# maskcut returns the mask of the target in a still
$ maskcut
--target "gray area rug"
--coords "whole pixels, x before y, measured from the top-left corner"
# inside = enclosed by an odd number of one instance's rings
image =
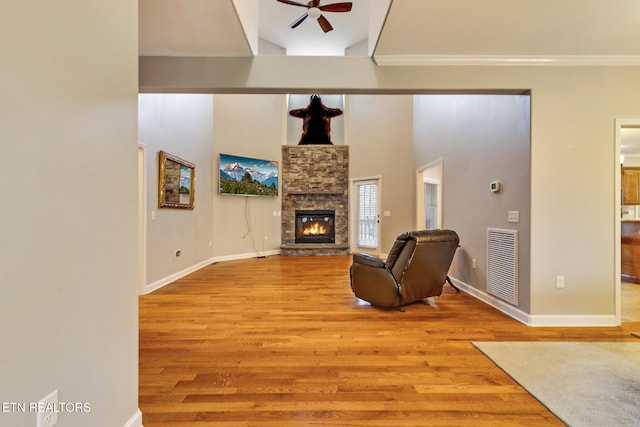
[[[592,426],[640,426],[640,343],[634,342],[473,342],[476,347],[566,424],[573,427]]]

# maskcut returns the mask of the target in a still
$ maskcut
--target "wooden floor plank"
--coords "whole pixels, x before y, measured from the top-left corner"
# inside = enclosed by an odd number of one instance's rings
[[[350,256],[291,257],[273,256],[265,258],[230,261],[210,265],[153,293],[140,297],[140,356],[139,401],[145,427],[214,426],[242,427],[271,426],[523,425],[521,426],[564,425],[472,345],[471,341],[634,341],[629,332],[640,329],[640,323],[626,323],[620,328],[533,328],[523,325],[470,296],[447,287],[433,305],[410,304],[404,313],[372,307],[354,297],[349,286]]]

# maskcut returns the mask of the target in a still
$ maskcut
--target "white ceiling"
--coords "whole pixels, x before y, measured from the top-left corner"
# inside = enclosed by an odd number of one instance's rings
[[[324,17],[334,26],[332,31],[324,33],[315,19],[308,18],[294,29],[289,28],[290,24],[306,12],[306,9],[277,2],[278,1],[259,1],[259,12],[258,33],[260,38],[285,49],[288,55],[327,55],[342,56],[348,48],[367,40],[369,25],[369,0],[352,1],[353,5],[351,12],[341,13],[324,12]],[[341,2],[343,0],[324,0],[321,5]],[[260,50],[257,54],[263,54]]]
[[[393,0],[381,33],[373,56],[380,65],[429,64],[433,63],[480,64],[489,61],[561,62],[578,65],[616,64],[621,65],[640,65],[640,0]],[[301,46],[308,48],[308,55],[317,55],[330,48],[339,51],[368,38],[372,12],[387,4],[391,0],[352,0],[353,10],[347,13],[325,13],[335,30],[324,34],[311,17],[294,30],[287,27],[304,12],[304,8],[283,4],[273,0],[139,0],[140,56],[250,56],[263,54],[253,41],[254,35],[284,49],[297,50]],[[321,4],[337,3],[343,0],[322,0]]]

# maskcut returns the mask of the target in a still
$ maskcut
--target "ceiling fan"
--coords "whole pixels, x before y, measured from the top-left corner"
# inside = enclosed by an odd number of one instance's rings
[[[301,3],[289,0],[276,0],[282,3],[307,8],[307,12],[290,24],[290,28],[295,28],[299,25],[309,16],[316,19],[323,31],[326,33],[334,29],[333,28],[326,18],[322,14],[322,12],[349,12],[352,8],[352,2],[345,2],[329,4],[320,7],[320,0],[311,0],[306,4]]]

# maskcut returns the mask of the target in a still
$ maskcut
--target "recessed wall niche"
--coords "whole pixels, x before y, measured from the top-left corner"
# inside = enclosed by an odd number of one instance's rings
[[[287,94],[287,136],[286,141],[287,145],[297,145],[302,134],[302,127],[303,123],[301,119],[289,115],[289,111],[299,108],[303,108],[309,105],[312,94]],[[344,119],[345,111],[345,97],[341,94],[319,94],[322,100],[322,103],[328,107],[335,108],[339,108],[343,111],[343,115],[331,119],[331,140],[334,145],[345,145]]]

